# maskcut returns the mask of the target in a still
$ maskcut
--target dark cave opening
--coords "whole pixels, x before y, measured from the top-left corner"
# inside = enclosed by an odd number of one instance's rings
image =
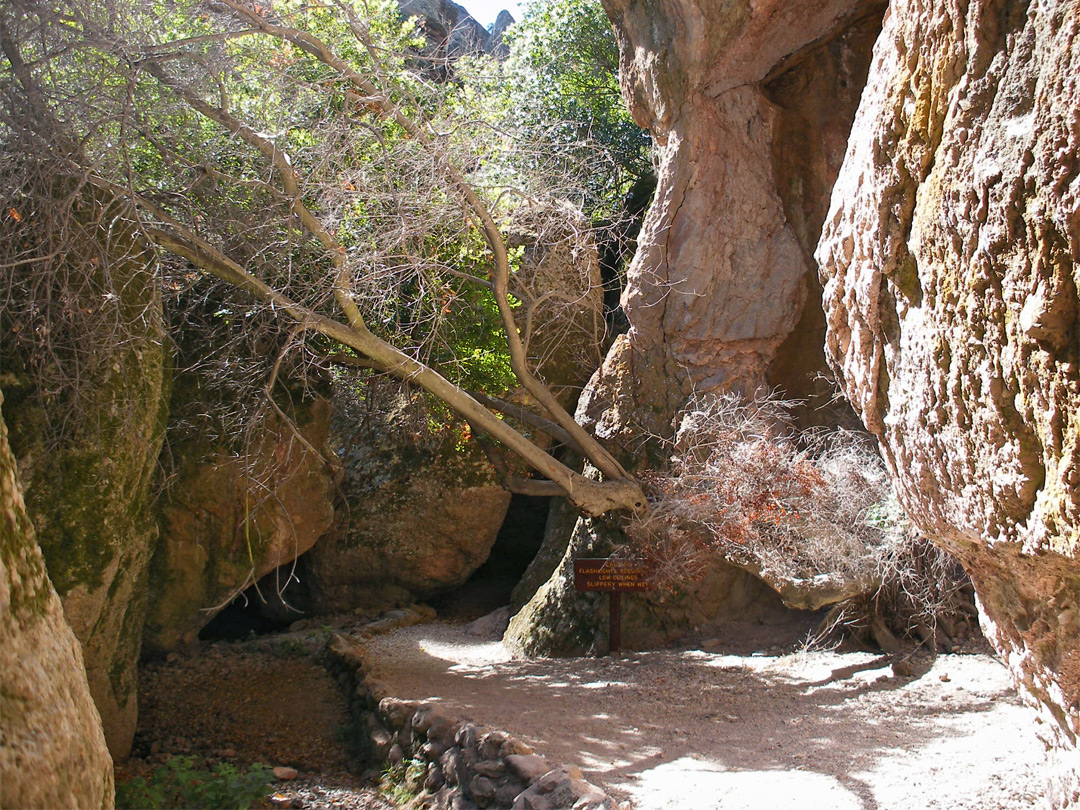
[[[287,619],[267,614],[264,604],[252,587],[236,597],[207,623],[198,634],[198,639],[202,641],[230,641],[244,639],[254,635],[282,632],[298,617]]]
[[[514,494],[487,561],[481,565],[465,583],[458,588],[428,600],[442,618],[455,619],[475,619],[510,603],[513,590],[538,552],[544,537],[550,501],[549,497]]]
[[[454,589],[421,601],[430,604],[442,618],[454,620],[472,620],[509,604],[512,592],[539,550],[545,533],[550,498],[514,494],[488,558],[465,583]],[[200,631],[198,638],[203,641],[238,640],[255,635],[283,632],[294,622],[310,618],[304,560],[300,558],[269,574],[237,596]]]

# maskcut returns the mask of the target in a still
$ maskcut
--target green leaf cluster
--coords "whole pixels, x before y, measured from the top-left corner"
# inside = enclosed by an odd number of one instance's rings
[[[634,122],[622,98],[618,81],[619,55],[615,35],[599,0],[539,0],[529,6],[522,20],[510,28],[504,36],[510,56],[484,75],[477,73],[476,80],[491,109],[502,113],[502,128],[540,140],[558,155],[558,172],[577,181],[580,204],[591,218],[616,214],[623,195],[636,180],[651,169],[651,141],[649,135]]]
[[[507,36],[511,54],[505,62],[482,58],[436,69],[428,60],[416,20],[402,20],[395,0],[309,4],[303,0],[279,0],[265,6],[269,21],[302,30],[328,44],[347,66],[379,88],[378,98],[367,98],[337,72],[294,43],[260,33],[221,5],[189,0],[117,0],[106,8],[91,0],[59,0],[57,13],[25,18],[26,55],[57,120],[65,122],[96,173],[145,201],[144,218],[176,223],[286,295],[321,314],[335,316],[333,260],[344,254],[353,296],[370,330],[467,388],[499,393],[514,385],[500,320],[488,288],[491,254],[447,174],[452,165],[503,224],[519,202],[570,198],[595,218],[617,210],[622,191],[649,165],[647,136],[633,124],[618,95],[616,42],[599,4],[591,0],[559,0],[534,7]],[[191,104],[191,98],[234,118],[265,140],[296,169],[301,202],[333,236],[332,248],[303,227],[268,155]],[[189,264],[163,256],[170,304],[188,299],[205,308],[207,295]],[[213,322],[254,333],[254,309],[242,296],[214,291]],[[383,107],[386,99],[437,139],[437,154],[411,138]],[[252,339],[262,353],[278,339]],[[249,358],[250,378],[266,375]],[[173,320],[192,325],[196,320],[182,313]]]
[[[266,798],[274,774],[267,765],[257,764],[245,771],[227,763],[218,763],[208,770],[197,768],[195,756],[173,756],[165,763],[154,768],[148,777],[137,777],[126,783],[118,784],[116,792],[116,807],[120,810],[246,810]]]

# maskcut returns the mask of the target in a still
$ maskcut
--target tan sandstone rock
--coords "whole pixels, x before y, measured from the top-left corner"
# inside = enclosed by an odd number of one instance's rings
[[[1080,731],[1080,312],[1077,291],[1080,279],[1080,3],[1066,0],[1014,3],[899,0],[890,7],[818,252],[825,288],[829,357],[866,426],[877,435],[910,516],[963,563],[975,582],[987,633],[1029,694],[1046,709],[1062,738],[1073,742]]]
[[[325,398],[316,398],[299,409],[293,420],[296,431],[272,413],[257,428],[246,459],[222,450],[202,459],[203,444],[187,447],[180,471],[163,498],[161,538],[151,568],[151,594],[144,640],[148,652],[166,652],[194,642],[202,628],[231,597],[270,572],[308,551],[333,523],[335,484],[333,453],[326,447],[330,425],[331,403]]]
[[[76,412],[66,416],[63,427],[58,429],[55,414],[42,413],[40,382],[26,362],[34,350],[9,337],[5,339],[2,363],[11,447],[18,461],[28,511],[54,587],[63,602],[65,618],[81,644],[90,690],[99,711],[112,757],[122,762],[129,754],[137,717],[137,666],[146,607],[146,574],[157,537],[152,488],[164,434],[168,352],[155,256],[133,226],[130,209],[105,195],[83,190],[72,202],[75,220],[88,226],[69,242],[38,244],[39,256],[61,255],[68,264],[55,267],[58,279],[73,274],[81,279],[66,292],[90,311],[102,303],[119,309],[82,326],[69,339],[94,347],[92,360],[67,346],[54,357],[69,379],[83,376]]]
[[[880,5],[844,0],[733,2],[609,0],[605,4],[620,39],[622,83],[636,121],[650,130],[659,147],[658,188],[639,237],[639,247],[629,271],[623,303],[631,324],[630,338],[641,388],[657,387],[647,395],[661,401],[667,419],[674,409],[663,400],[682,399],[692,391],[733,390],[752,392],[765,383],[778,349],[796,326],[808,294],[813,265],[795,227],[788,220],[781,191],[790,186],[775,168],[774,156],[784,145],[787,114],[771,97],[768,83],[826,42],[833,40]],[[867,43],[852,42],[840,70],[847,87],[837,82],[810,95],[820,117],[830,119],[845,134],[862,81],[859,65]],[[839,151],[834,143],[822,151]]]
[[[64,619],[62,607],[46,573],[44,561],[26,511],[4,420],[0,417],[0,685],[0,802],[8,808],[112,808],[114,792],[113,771],[99,716],[90,695],[80,645]]]
[[[542,379],[566,408],[572,410],[582,388],[601,361],[606,329],[603,312],[603,292],[597,246],[588,221],[579,211],[568,205],[533,205],[522,205],[515,213],[510,226],[509,246],[524,248],[520,267],[511,279],[511,292],[520,302],[520,310],[515,316],[523,328],[522,339],[533,372]]]
[[[348,504],[339,510],[337,525],[305,557],[301,576],[309,587],[304,606],[313,612],[333,612],[406,603],[460,586],[487,559],[511,498],[500,486],[495,470],[458,421],[442,422],[428,411],[423,397],[390,384],[385,386],[370,385],[366,392],[366,414],[348,414],[341,427],[352,432],[340,440],[339,453],[346,473],[340,489]]]

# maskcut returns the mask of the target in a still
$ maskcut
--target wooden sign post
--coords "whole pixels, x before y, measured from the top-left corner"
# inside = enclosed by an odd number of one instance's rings
[[[575,589],[579,592],[607,592],[609,596],[609,652],[618,652],[621,646],[621,592],[639,592],[655,589],[649,580],[649,570],[646,562],[641,560],[605,558],[575,558],[574,563],[574,579]]]

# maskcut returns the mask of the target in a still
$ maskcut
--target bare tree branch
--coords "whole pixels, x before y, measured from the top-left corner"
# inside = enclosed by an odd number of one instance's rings
[[[573,437],[558,425],[537,415],[525,408],[502,400],[479,393],[473,393],[474,398],[483,404],[504,414],[512,417],[546,434],[557,441],[576,449],[580,450]]]
[[[513,371],[526,389],[560,426],[575,438],[575,442],[603,474],[614,479],[631,479],[629,473],[595,438],[574,421],[547,387],[532,374],[509,300],[510,261],[504,238],[491,212],[477,193],[450,161],[444,160],[443,164],[451,182],[476,220],[493,256],[493,291],[505,332]],[[237,0],[222,0],[233,10],[271,35],[292,42],[337,71],[378,103],[383,111],[419,142],[438,156],[443,157],[438,143],[426,129],[406,115],[390,97],[369,80],[355,71],[320,40],[307,32],[271,23],[251,8]],[[373,56],[378,58],[366,29],[351,10],[347,9],[352,26]]]

